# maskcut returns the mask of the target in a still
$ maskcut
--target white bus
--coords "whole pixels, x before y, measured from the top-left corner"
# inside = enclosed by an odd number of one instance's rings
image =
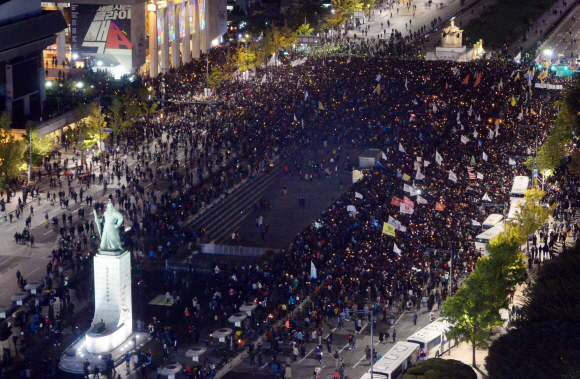
[[[480,234],[476,236],[475,243],[476,250],[480,252],[484,255],[487,255],[486,244],[492,239],[498,235],[504,230],[503,223],[499,223],[501,224],[496,225]]]
[[[418,343],[402,342],[397,342],[381,359],[374,364],[372,369],[373,377],[381,379],[400,379],[409,367],[413,367],[418,361],[420,357],[420,347]],[[370,375],[371,370],[369,370]]]
[[[420,347],[425,359],[432,357],[438,357],[447,351],[452,347],[455,346],[454,341],[448,340],[447,341],[446,334],[449,329],[449,323],[440,318],[407,338],[407,342],[419,344]]]
[[[525,203],[525,199],[523,198],[511,198],[509,211],[507,216],[507,220],[514,220],[520,212],[519,208],[521,204]]]
[[[515,176],[514,179],[512,187],[510,194],[510,197],[514,198],[523,198],[528,188],[530,180],[529,177],[525,176]]]
[[[486,230],[491,228],[503,221],[503,215],[499,214],[490,214],[485,220],[482,224],[482,230]]]

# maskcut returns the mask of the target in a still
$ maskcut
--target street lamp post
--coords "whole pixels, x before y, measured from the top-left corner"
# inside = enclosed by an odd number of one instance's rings
[[[534,169],[538,171],[539,173],[539,168],[537,159],[538,147],[538,137],[539,125],[535,124],[537,125],[520,125],[520,127],[526,127],[530,128],[531,127],[535,127],[536,129],[535,144],[535,154],[533,168],[532,172],[534,181],[534,186],[536,186],[537,180],[537,176],[535,173]]]
[[[100,94],[98,98],[99,116],[99,150],[102,150],[102,132],[101,113],[101,98]]]
[[[29,128],[28,132],[29,136],[29,157],[28,176],[28,185],[30,185],[31,177],[32,157],[32,144],[31,139],[32,125],[33,124],[29,123]]]

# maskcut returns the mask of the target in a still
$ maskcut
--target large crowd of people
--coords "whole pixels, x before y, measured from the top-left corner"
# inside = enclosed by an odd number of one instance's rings
[[[69,196],[102,212],[103,202],[82,195],[92,185],[103,185],[103,193],[127,214],[126,221],[131,227],[123,238],[139,260],[146,254],[154,260],[171,258],[179,249],[204,239],[204,229],[194,230],[185,221],[242,179],[261,175],[275,155],[289,155],[298,145],[325,143],[327,164],[352,171],[355,157],[345,156],[355,146],[381,149],[376,166],[363,170],[362,178],[328,207],[318,220],[297,235],[288,250],[276,256],[268,271],[255,265],[239,268],[224,263],[215,268],[215,284],[205,292],[210,316],[199,316],[198,306],[191,307],[190,325],[200,327],[203,320],[222,324],[244,301],[257,299],[266,312],[280,318],[316,287],[320,297],[314,304],[312,331],[330,317],[340,321],[341,310],[377,304],[386,310],[426,306],[431,310],[448,293],[445,284],[449,279],[448,252],[453,254],[455,276],[469,274],[478,256],[473,240],[480,230],[476,225],[490,213],[502,213],[496,209],[481,207],[485,195],[495,204],[509,203],[509,191],[513,175],[528,175],[520,157],[533,154],[536,132],[541,143],[558,113],[553,104],[561,92],[531,88],[538,75],[533,68],[503,61],[482,60],[469,63],[438,62],[385,58],[385,52],[370,53],[364,42],[325,56],[307,57],[303,64],[258,68],[255,77],[245,81],[240,77],[224,81],[207,103],[167,105],[162,115],[154,114],[112,138],[116,145],[101,156],[94,154],[85,168],[75,159],[73,168],[47,160],[45,171],[51,176],[68,172],[67,181],[58,180],[58,197],[68,203]],[[155,79],[146,79],[144,85],[153,87],[158,98],[195,101],[205,82],[205,61],[200,60]],[[65,209],[59,235],[59,248],[52,251],[57,264],[73,260],[76,269],[82,270],[80,250],[88,249],[86,235],[94,234],[94,225],[83,220],[76,229]],[[392,217],[396,236],[383,233],[383,226]],[[226,55],[223,49],[213,49],[215,60]],[[311,263],[316,269],[318,278],[312,278]],[[107,189],[117,178],[117,187]],[[130,168],[129,157],[137,163]]]

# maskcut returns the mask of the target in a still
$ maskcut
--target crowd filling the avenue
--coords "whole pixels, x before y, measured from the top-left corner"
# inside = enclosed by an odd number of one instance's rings
[[[328,207],[317,219],[295,236],[290,247],[275,256],[268,266],[219,264],[213,268],[213,278],[204,293],[192,300],[183,295],[186,283],[173,283],[173,296],[177,297],[186,322],[166,333],[158,319],[150,330],[171,347],[176,336],[189,333],[191,343],[220,325],[246,301],[256,301],[270,320],[265,324],[247,321],[241,325],[247,337],[266,331],[272,320],[282,318],[316,289],[305,320],[290,320],[293,327],[267,331],[269,339],[296,340],[298,348],[325,323],[331,322],[340,327],[345,319],[344,309],[377,309],[381,313],[379,333],[395,335],[390,322],[393,313],[427,307],[430,312],[448,295],[449,251],[453,254],[454,277],[468,276],[481,253],[475,248],[475,237],[482,232],[479,225],[490,213],[504,213],[502,207],[482,207],[482,203],[509,204],[513,176],[532,176],[521,159],[534,154],[536,137],[541,144],[559,113],[553,102],[561,98],[561,91],[533,88],[542,73],[531,66],[496,60],[484,60],[462,63],[386,58],[378,52],[371,54],[368,45],[352,46],[335,54],[310,56],[292,65],[288,59],[273,67],[259,67],[253,79],[226,79],[213,93],[210,101],[188,104],[205,84],[205,60],[199,60],[154,79],[143,79],[143,85],[154,89],[157,97],[182,103],[166,103],[163,113],[152,115],[112,137],[113,146],[100,156],[91,151],[85,168],[78,157],[62,163],[56,150],[37,175],[65,179],[50,181],[49,198],[64,209],[62,216],[46,220],[59,231],[58,248],[52,251],[54,263],[46,273],[59,273],[55,267],[72,262],[73,273],[88,269],[82,263],[90,247],[95,228],[92,222],[67,210],[70,198],[102,213],[108,200],[126,215],[125,247],[132,251],[137,263],[148,259],[160,265],[196,243],[211,240],[202,228],[194,230],[187,220],[242,179],[251,180],[267,171],[275,156],[288,157],[300,146],[321,149],[325,159],[318,167],[288,166],[287,173],[299,180],[323,180],[334,175],[359,170],[354,150],[362,147],[380,149],[375,166],[361,170],[362,177]],[[557,204],[554,231],[563,233],[570,228],[570,204],[576,202],[573,181],[561,170],[545,183],[546,202]],[[556,236],[545,237],[531,253],[549,259]],[[102,186],[104,195],[100,200],[86,194],[90,186]],[[30,240],[29,231],[15,235],[17,242]],[[197,375],[209,377],[212,367],[208,364]],[[221,48],[211,50],[217,60],[225,54]],[[275,367],[288,378],[287,363]],[[251,352],[262,362],[261,346]],[[308,206],[308,199],[295,198],[299,206]],[[36,323],[32,317],[23,324]],[[131,168],[128,160],[137,160]]]

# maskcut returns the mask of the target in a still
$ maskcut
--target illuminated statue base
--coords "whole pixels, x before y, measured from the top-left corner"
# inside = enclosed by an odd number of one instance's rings
[[[436,47],[434,52],[428,52],[426,56],[426,60],[430,61],[437,60],[444,60],[458,62],[468,62],[473,60],[482,58],[485,52],[482,45],[482,40],[480,40],[471,48],[467,50],[467,46],[455,47],[448,47],[440,46]]]
[[[64,371],[74,373],[82,373],[84,359],[89,359],[91,365],[98,364],[103,371],[105,367],[104,356],[111,354],[116,362],[122,360],[125,353],[141,346],[148,341],[149,337],[147,333],[133,332],[131,289],[131,270],[130,251],[104,251],[100,251],[94,258],[95,313],[91,327],[85,335],[68,348],[62,356],[58,366]]]
[[[87,339],[86,348],[89,353],[104,353],[114,349],[125,341],[133,333],[132,320],[131,281],[131,269],[130,254],[127,250],[119,255],[112,253],[100,251],[94,258],[95,311],[92,326],[87,333]]]

